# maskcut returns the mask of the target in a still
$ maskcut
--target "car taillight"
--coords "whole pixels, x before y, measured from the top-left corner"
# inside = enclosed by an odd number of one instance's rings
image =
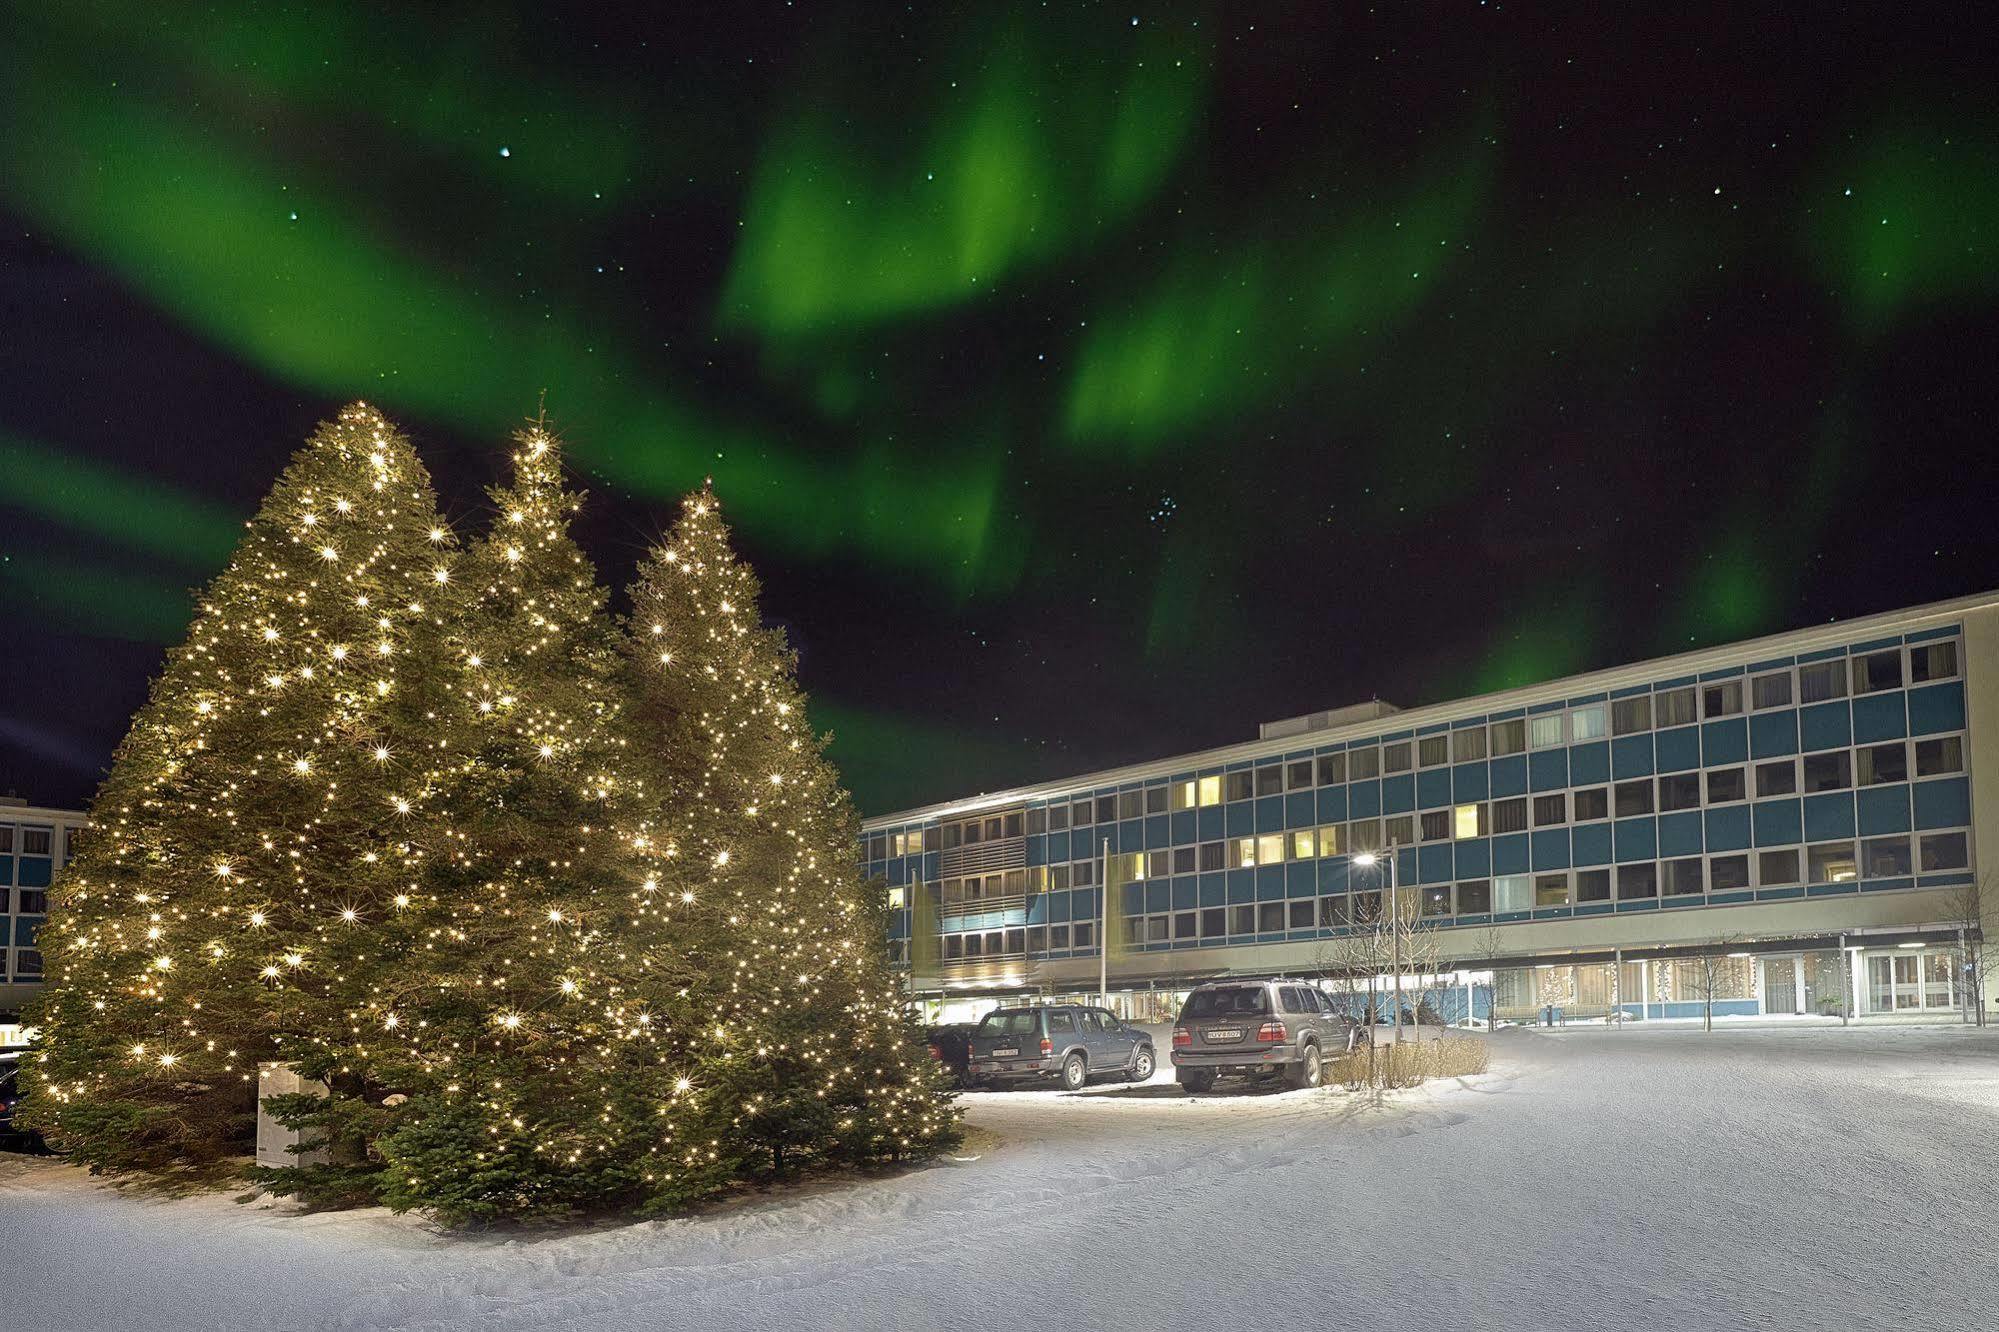
[[[1051,1039],[1044,1037],[1039,1044],[1040,1053],[1043,1057],[1052,1055],[1053,1049],[1053,1044]]]
[[[1280,1021],[1270,1021],[1262,1025],[1259,1030],[1257,1039],[1261,1042],[1280,1042],[1286,1040],[1288,1036],[1288,1031],[1284,1023]]]
[[[1191,1046],[1192,1042],[1191,1032],[1187,1028],[1175,1026],[1172,1035],[1172,1043],[1175,1048]]]

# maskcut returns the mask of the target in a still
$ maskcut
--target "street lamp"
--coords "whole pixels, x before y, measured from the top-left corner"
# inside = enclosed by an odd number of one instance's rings
[[[1397,891],[1395,844],[1391,842],[1386,857],[1390,917],[1393,978],[1393,1042],[1399,1046],[1402,1033],[1402,972],[1400,938],[1401,924]],[[1385,859],[1372,852],[1364,852],[1353,856],[1354,863],[1366,867],[1373,867]]]

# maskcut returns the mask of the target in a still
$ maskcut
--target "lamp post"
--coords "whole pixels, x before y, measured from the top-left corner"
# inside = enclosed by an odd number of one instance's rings
[[[1393,1004],[1393,1042],[1399,1046],[1402,1034],[1402,999],[1401,926],[1397,888],[1395,843],[1391,842],[1386,856],[1391,936]],[[1357,854],[1354,858],[1356,864],[1371,867],[1381,863],[1382,858],[1371,852]]]

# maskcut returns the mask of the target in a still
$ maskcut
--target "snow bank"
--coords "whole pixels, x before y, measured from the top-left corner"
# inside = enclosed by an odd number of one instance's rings
[[[969,1122],[982,1133],[965,1159],[894,1177],[825,1181],[680,1220],[533,1235],[439,1236],[419,1222],[374,1211],[312,1217],[210,1197],[168,1202],[128,1199],[54,1162],[0,1157],[0,1236],[9,1260],[0,1299],[10,1326],[34,1329],[693,1328],[1292,1327],[1880,1327],[1980,1325],[1999,1302],[1999,1268],[1980,1254],[1995,1219],[1989,1175],[1999,1131],[1999,1032],[1851,1030],[1498,1034],[1492,1075],[1407,1093],[1383,1108],[1338,1090],[1185,1097],[1165,1066],[1149,1086],[969,1095]]]

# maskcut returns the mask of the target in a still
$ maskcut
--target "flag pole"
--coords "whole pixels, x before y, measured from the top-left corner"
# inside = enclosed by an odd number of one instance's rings
[[[1109,839],[1103,839],[1102,844],[1101,894],[1103,903],[1102,920],[1100,927],[1100,973],[1099,1002],[1101,1007],[1108,1007],[1108,957],[1111,944],[1110,869]]]

